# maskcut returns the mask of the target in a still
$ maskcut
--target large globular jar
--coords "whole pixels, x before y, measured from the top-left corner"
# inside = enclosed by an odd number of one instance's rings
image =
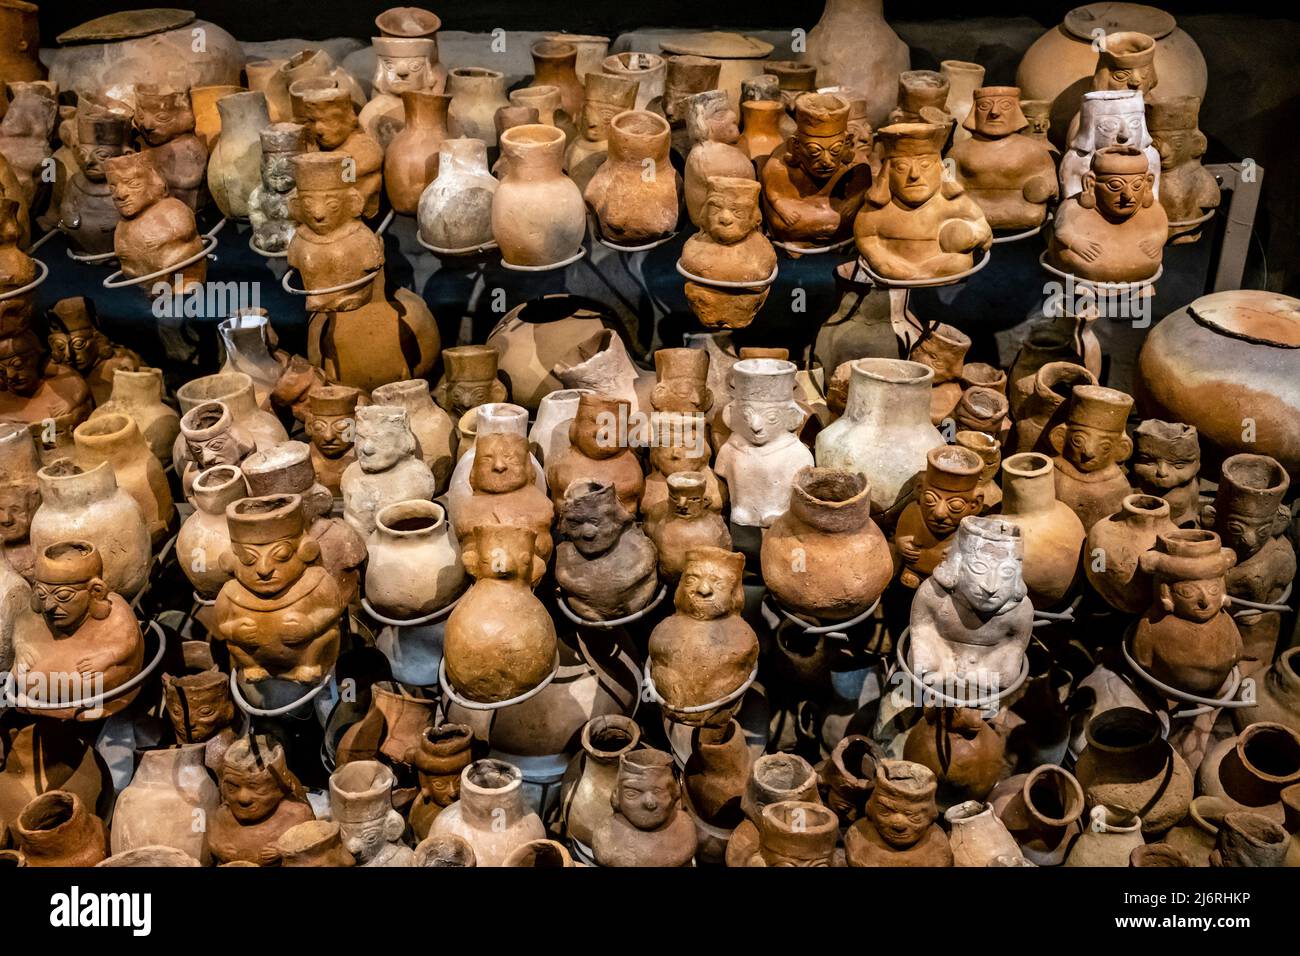
[[[818,85],[848,87],[866,96],[868,105],[866,118],[873,128],[879,128],[897,101],[897,76],[910,67],[910,52],[906,44],[884,20],[883,0],[827,0],[822,17],[807,35],[807,51],[800,58],[816,66]]]
[[[1241,290],[1208,294],[1167,316],[1150,331],[1140,353],[1135,391],[1142,417],[1185,423],[1198,429],[1204,461],[1203,473],[1214,474],[1224,458],[1241,452],[1269,456],[1281,463],[1294,481],[1300,478],[1300,300],[1267,291]]]

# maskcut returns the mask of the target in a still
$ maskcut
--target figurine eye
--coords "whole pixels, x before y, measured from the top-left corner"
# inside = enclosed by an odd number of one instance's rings
[[[240,548],[234,551],[240,563],[246,566],[251,566],[257,561],[257,554],[249,549]]]
[[[977,575],[985,574],[989,569],[987,563],[980,561],[974,561],[969,564],[970,570]]]
[[[1128,70],[1117,70],[1112,73],[1113,77],[1120,80],[1125,80],[1129,77],[1130,73]]]

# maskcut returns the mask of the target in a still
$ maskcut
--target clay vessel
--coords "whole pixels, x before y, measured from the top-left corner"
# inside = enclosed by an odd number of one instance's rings
[[[667,498],[661,513],[652,512],[653,522],[647,517],[647,528],[657,550],[659,572],[666,582],[676,582],[684,569],[688,554],[697,547],[714,547],[731,550],[732,540],[726,523],[719,513],[710,507],[708,480],[704,473],[696,471],[683,471],[666,476]]]
[[[112,467],[118,487],[128,493],[135,502],[155,544],[161,544],[168,533],[175,511],[169,486],[161,465],[151,452],[134,420],[124,414],[112,414],[82,423],[73,432],[77,463],[87,471],[106,461]]]
[[[690,751],[683,769],[683,805],[696,824],[697,834],[696,858],[699,863],[718,864],[723,863],[731,832],[746,818],[742,810],[742,800],[748,786],[753,758],[741,726],[733,719],[721,727],[696,728],[692,731],[689,742]],[[826,813],[831,821],[831,830],[837,833],[838,823],[832,814]]]
[[[271,846],[281,867],[348,867],[356,865],[356,860],[345,846],[340,824],[332,821],[318,820],[309,820],[291,827],[281,834]]]
[[[0,52],[0,83],[6,84],[16,81],[27,81],[44,79],[44,69],[38,57],[39,43],[38,5],[19,0],[8,0],[0,11],[0,19],[4,24],[5,41]]]
[[[212,151],[208,164],[208,186],[215,202],[223,214],[232,218],[246,219],[249,214],[249,198],[261,181],[261,131],[271,125],[266,96],[259,92],[234,92],[216,101],[221,120],[221,135]]]
[[[669,162],[670,130],[668,122],[661,116],[640,109],[617,114],[609,123],[608,157],[593,175],[584,192],[584,199],[593,209],[605,238],[617,244],[635,246],[654,241],[670,233],[676,224],[678,212],[676,177]]]
[[[259,407],[252,378],[243,372],[224,372],[190,380],[175,391],[182,416],[203,403],[220,402],[225,406],[235,424],[252,440],[256,450],[266,450],[288,440],[288,435],[283,425],[274,414]],[[172,455],[177,472],[183,472],[189,454],[183,436],[178,436]]]
[[[164,464],[171,460],[172,449],[179,432],[179,418],[176,411],[162,402],[164,391],[162,372],[158,369],[142,368],[138,370],[117,369],[113,374],[112,393],[91,413],[90,420],[111,414],[125,414],[134,421],[153,455]]]
[[[447,111],[452,97],[445,94],[421,90],[401,93],[407,123],[388,145],[384,161],[384,182],[389,200],[395,210],[406,215],[415,215],[422,193],[438,174],[440,145],[447,136]]]
[[[1020,774],[1007,779],[996,787],[990,799],[996,813],[1019,846],[1019,853],[1037,866],[1056,866],[1063,862],[1071,844],[1080,831],[1079,821],[1085,810],[1085,797],[1082,787],[1073,774],[1054,764],[1042,764],[1027,774]]]
[[[902,561],[901,582],[908,587],[915,587],[939,565],[946,555],[953,535],[966,515],[978,515],[983,509],[977,488],[984,465],[978,455],[964,448],[943,446],[929,450],[927,457],[928,464],[914,500],[903,509],[894,532],[894,545]]]
[[[1200,448],[1196,428],[1183,424],[1150,419],[1140,423],[1133,431],[1135,448],[1132,466],[1135,488],[1144,494],[1162,498],[1170,503],[1169,520],[1176,526],[1184,527],[1199,523],[1201,507],[1199,496]]]
[[[1254,811],[1278,822],[1285,819],[1286,809],[1282,799],[1283,791],[1300,781],[1300,733],[1281,724],[1259,722],[1245,728],[1240,734],[1217,743],[1206,755],[1197,769],[1197,790],[1199,794],[1225,799],[1235,809]]]
[[[1153,714],[1133,707],[1116,707],[1095,715],[1088,724],[1086,731],[1087,746],[1076,761],[1075,774],[1083,788],[1090,808],[1102,806],[1130,814],[1142,811],[1141,829],[1145,833],[1162,834],[1185,817],[1193,795],[1193,777],[1182,757],[1163,739],[1161,726]]]
[[[492,206],[493,233],[506,261],[514,265],[549,266],[578,254],[585,231],[585,208],[578,187],[562,173],[564,134],[555,128],[538,124],[516,127],[502,134],[501,150],[509,159],[509,173],[494,195]]]
[[[313,819],[313,813],[298,779],[287,767],[282,746],[263,736],[240,737],[228,749],[219,777],[222,804],[208,821],[209,848],[219,865],[237,861],[270,866],[280,858],[275,841],[294,826]]]
[[[477,866],[501,866],[514,850],[530,841],[545,839],[545,830],[538,815],[529,809],[524,799],[522,775],[517,767],[503,761],[487,759],[478,761],[466,767],[461,776],[460,798],[437,816],[430,828],[430,839],[437,837],[458,836],[471,846]]]
[[[593,393],[591,389],[575,388],[551,392],[542,398],[528,433],[529,453],[541,464],[545,466],[548,456],[556,457],[568,448],[570,441],[568,435],[570,423],[575,418],[581,395]]]
[[[1247,812],[1231,812],[1224,816],[1216,845],[1210,856],[1210,865],[1214,867],[1279,867],[1285,865],[1291,837],[1281,825],[1261,815]]]
[[[356,411],[356,460],[344,471],[340,485],[344,502],[344,516],[360,534],[367,536],[374,530],[376,513],[385,505],[413,499],[431,500],[436,492],[436,482],[430,469],[419,457],[421,446],[412,431],[407,409],[394,405],[368,405]]]
[[[494,241],[491,223],[491,206],[499,183],[488,170],[486,146],[481,140],[469,138],[443,139],[438,146],[437,174],[419,197],[417,213],[421,238],[431,246],[453,250],[471,250]]]
[[[580,480],[571,483],[566,490],[558,514],[558,530],[564,539],[556,549],[555,571],[556,581],[570,609],[583,619],[607,621],[633,614],[646,607],[659,589],[656,548],[619,501],[614,485],[598,480]]]
[[[476,863],[473,849],[462,837],[450,834],[431,836],[419,843],[415,849],[415,860],[413,865],[417,867],[433,867],[466,868],[474,867]]]
[[[634,108],[639,111],[650,111],[664,116],[665,110],[663,99],[667,81],[667,62],[664,57],[651,53],[633,51],[617,53],[606,57],[602,60],[601,68],[604,73],[619,76],[635,81],[637,86]]]
[[[944,813],[951,830],[949,837],[953,855],[953,867],[987,867],[993,865],[1009,865],[1008,861],[1021,854],[1018,844],[1005,825],[994,812],[990,804],[976,800],[970,800],[951,807]]]
[[[590,340],[604,331],[603,311],[595,309],[592,300],[562,294],[545,296],[526,302],[507,313],[488,337],[487,344],[493,345],[499,353],[499,370],[510,391],[513,401],[527,410],[536,411],[544,394],[567,387],[553,371],[559,361],[571,362],[577,351],[574,344]]]
[[[752,287],[727,287],[688,279],[685,285],[686,298],[698,319],[708,328],[742,328],[750,324],[767,299],[770,289],[766,284],[777,267],[776,255],[772,244],[761,232],[762,214],[759,203],[760,185],[748,179],[731,176],[710,176],[700,214],[700,232],[688,239],[682,251],[681,267],[691,274],[716,283],[755,283]]]
[[[938,867],[952,866],[954,861],[948,837],[935,821],[938,815],[934,799],[937,784],[933,773],[926,767],[904,760],[883,760],[877,763],[875,786],[867,804],[865,816],[854,823],[845,834],[845,855],[848,866],[863,867],[879,866]]]
[[[413,752],[403,758],[414,765],[419,781],[419,791],[410,807],[408,818],[416,838],[422,840],[427,837],[433,820],[459,797],[462,771],[472,762],[473,730],[466,724],[444,723],[434,727],[425,727]]]
[[[1192,866],[1191,862],[1183,852],[1165,843],[1156,843],[1133,848],[1131,853],[1129,867],[1175,868]]]
[[[227,506],[247,495],[245,480],[239,468],[233,465],[218,465],[198,473],[193,482],[191,495],[195,510],[183,523],[177,536],[176,547],[182,568],[197,594],[204,599],[212,601],[231,575],[220,567],[220,557],[231,545],[225,514]]]
[[[451,136],[479,139],[489,147],[498,146],[498,141],[494,118],[498,109],[509,105],[505,92],[505,76],[501,72],[480,67],[464,67],[449,70],[446,90],[453,98],[448,109],[448,129]]]
[[[1282,651],[1263,675],[1257,679],[1255,706],[1233,710],[1233,721],[1239,732],[1251,724],[1262,721],[1282,724],[1300,732],[1300,648],[1293,647]]]
[[[886,23],[883,14],[883,0],[832,0],[826,6],[822,17],[809,33],[804,58],[816,67],[818,80],[822,85],[840,85],[868,92],[869,108],[865,119],[874,127],[879,127],[895,104],[895,78],[909,67],[908,47]]]
[[[581,859],[589,862],[594,834],[615,813],[610,799],[616,784],[619,758],[639,747],[641,732],[635,721],[620,715],[602,715],[594,718],[583,727],[580,742],[581,750],[570,763],[564,782],[561,803],[564,808],[563,832]]]
[[[453,424],[451,417],[434,402],[428,382],[422,379],[410,379],[380,385],[371,392],[371,397],[376,404],[400,407],[406,410],[411,431],[418,442],[418,456],[429,468],[434,477],[438,493],[445,491],[452,472]]]
[[[27,804],[12,825],[15,840],[27,867],[93,867],[107,856],[107,841],[104,823],[90,811],[76,794],[61,790],[53,790],[42,794]]]
[[[559,507],[570,484],[579,480],[588,479],[606,482],[614,487],[620,502],[631,516],[639,513],[644,480],[639,460],[633,447],[635,428],[628,403],[605,394],[583,394],[569,431],[570,447],[548,463],[546,478],[553,502]]]
[[[1148,495],[1130,495],[1124,499],[1122,511],[1095,524],[1088,534],[1083,563],[1085,572],[1094,589],[1110,606],[1127,614],[1140,614],[1150,606],[1153,581],[1139,566],[1139,557],[1155,547],[1159,535],[1175,530],[1175,525],[1169,520],[1170,508],[1167,501]]]
[[[582,83],[576,72],[577,47],[567,42],[550,40],[539,40],[532,45],[531,52],[534,65],[534,75],[531,86],[547,85],[556,87],[560,94],[562,107],[570,118],[576,118],[581,110],[584,94]]]
[[[616,783],[610,795],[613,812],[594,833],[592,848],[596,864],[603,867],[678,867],[690,865],[694,857],[697,841],[695,826],[681,806],[681,791],[674,774],[672,756],[662,751],[643,748],[620,755]]]
[[[1082,833],[1070,848],[1064,866],[1071,867],[1127,867],[1132,851],[1143,845],[1143,821],[1129,812],[1114,810],[1103,805],[1096,805],[1091,808]]]
[[[740,136],[738,116],[724,91],[715,89],[692,95],[686,100],[686,123],[692,146],[687,156],[683,179],[683,193],[688,214],[692,223],[698,226],[703,225],[703,213],[710,179],[717,176],[740,179],[755,179],[754,168],[747,153],[736,146]]]
[[[206,826],[195,827],[194,823],[200,820],[204,822],[216,812],[220,803],[218,789],[209,776],[204,763],[205,745],[196,743],[167,749],[145,751],[130,784],[118,797],[114,810],[111,834],[111,851],[113,855],[149,846],[166,846],[185,852],[202,865],[209,865],[211,857],[208,847]]]
[[[1037,451],[1050,455],[1055,451],[1049,440],[1053,430],[1065,421],[1074,388],[1097,384],[1096,376],[1086,368],[1071,361],[1046,361],[1034,370],[1028,371],[1034,360],[1014,366],[1009,377],[1011,385],[1009,396],[1011,416],[1015,419],[1015,430],[1007,446],[1017,452]],[[1056,342],[1055,333],[1048,333],[1051,341]],[[1021,358],[1027,358],[1022,350]]]
[[[925,707],[923,718],[909,731],[903,750],[903,758],[928,767],[935,775],[938,782],[937,803],[943,811],[965,801],[981,801],[987,798],[1003,772],[1004,741],[991,726],[982,719],[978,711],[967,708]]]
[[[1085,530],[1080,520],[1068,506],[1056,499],[1052,462],[1043,454],[1023,453],[1006,458],[1002,463],[1003,485],[1002,519],[1019,527],[1024,545],[1024,575],[1031,599],[1036,607],[1049,608],[1058,604],[1069,594],[1078,575],[1081,548],[1085,539]]]
[[[387,505],[376,514],[376,526],[367,542],[368,561],[366,571],[365,592],[370,604],[383,614],[400,620],[423,617],[445,606],[459,594],[463,586],[464,572],[455,538],[451,533],[442,506],[430,501],[414,500]],[[413,568],[421,568],[419,578],[404,573]]]
[[[779,102],[771,100],[749,100],[741,103],[742,133],[737,145],[748,154],[756,169],[761,170],[770,156],[785,143],[786,138],[781,127],[781,122],[785,115],[784,106]]]

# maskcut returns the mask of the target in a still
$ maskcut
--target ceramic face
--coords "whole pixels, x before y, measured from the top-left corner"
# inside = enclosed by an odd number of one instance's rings
[[[218,465],[236,465],[243,459],[247,450],[234,434],[228,429],[202,441],[186,440],[190,457],[201,470]]]
[[[363,821],[350,821],[341,827],[347,849],[360,859],[370,859],[377,855],[388,843],[387,828],[388,817],[386,812]]]
[[[0,542],[11,544],[25,541],[29,535],[31,517],[40,501],[38,492],[12,485],[0,488]]]
[[[1046,111],[1040,112],[1031,112],[1027,110],[1023,113],[1030,124],[1026,132],[1036,137],[1044,138],[1049,134],[1051,123],[1050,112]]]
[[[186,690],[182,701],[182,692],[172,681],[166,681],[164,685],[167,712],[172,726],[180,739],[189,742],[205,742],[230,723],[234,716],[233,703],[222,688],[206,688],[202,690]]]
[[[728,415],[732,430],[752,445],[763,446],[791,429],[791,407],[785,403],[734,400],[729,407]]]
[[[943,169],[940,156],[932,154],[910,156],[899,156],[891,158],[888,163],[888,173],[891,195],[906,205],[919,206],[931,199],[939,190],[942,179]]]
[[[450,774],[446,776],[428,777],[423,778],[421,785],[422,791],[427,798],[439,806],[446,807],[458,799],[460,788],[460,774]]]
[[[597,142],[607,139],[609,123],[616,114],[623,110],[619,106],[598,101],[586,100],[583,105],[581,113],[581,135],[589,141]]]
[[[248,543],[237,541],[231,541],[231,551],[236,559],[233,571],[235,577],[246,589],[258,595],[267,596],[278,594],[301,578],[308,565],[301,551],[299,540],[290,538],[268,543]]]
[[[915,845],[933,823],[933,814],[929,801],[910,800],[898,794],[877,792],[871,797],[869,811],[871,819],[882,839],[891,846],[901,849]]]
[[[146,143],[152,146],[162,145],[179,135],[191,131],[194,126],[193,114],[181,97],[167,97],[138,106],[135,119],[136,125]]]
[[[160,176],[138,166],[133,166],[127,171],[110,172],[107,177],[110,187],[112,198],[120,214],[125,218],[133,218],[161,199],[166,196],[166,186]]]
[[[733,611],[734,593],[739,584],[738,576],[730,568],[708,561],[695,561],[688,564],[682,577],[675,600],[677,607],[686,614],[699,620],[711,620],[725,616]]]
[[[1138,433],[1135,438],[1136,450],[1132,468],[1138,478],[1149,486],[1163,490],[1168,490],[1182,486],[1196,477],[1200,468],[1199,451],[1195,442],[1172,442]]]
[[[1174,615],[1185,620],[1202,623],[1212,620],[1223,607],[1225,594],[1225,583],[1223,578],[1181,581],[1160,584],[1161,598],[1168,602],[1167,606]]]
[[[651,448],[649,458],[652,467],[664,476],[685,471],[698,471],[708,463],[708,450],[690,446],[669,445],[665,446],[656,445]]]
[[[823,858],[808,859],[785,855],[767,848],[763,848],[762,853],[766,867],[787,868],[825,868],[831,866],[830,860]]]
[[[988,96],[978,98],[974,104],[976,130],[987,137],[1002,137],[1016,132],[1019,108],[1017,98],[1010,96]]]
[[[309,432],[312,443],[324,457],[332,459],[340,458],[352,448],[355,422],[351,416],[322,416],[312,415],[309,421]]]
[[[493,380],[486,381],[465,381],[455,382],[450,385],[448,391],[448,400],[460,414],[484,404],[490,400]]]
[[[618,779],[620,812],[639,830],[654,830],[667,823],[676,807],[678,789],[671,770],[666,767],[635,773],[620,774]]]
[[[38,579],[33,589],[33,601],[38,604],[49,626],[55,631],[66,634],[76,631],[89,612],[94,601],[103,597],[104,583],[96,578],[85,582],[48,584]]]
[[[78,164],[88,180],[95,182],[104,182],[105,174],[102,164],[104,160],[121,155],[126,151],[126,144],[79,143],[75,146],[75,153]]]
[[[853,154],[852,144],[847,136],[832,135],[828,136],[799,135],[794,138],[792,144],[792,156],[801,168],[815,179],[828,179]]]
[[[486,435],[476,441],[471,476],[471,485],[477,490],[490,494],[500,494],[510,492],[523,487],[528,478],[529,459],[526,444],[509,435]]]
[[[294,187],[295,183],[292,160],[294,153],[269,153],[263,152],[261,174],[263,183],[268,189],[281,194],[290,192]]]
[[[1272,538],[1277,519],[1275,515],[1253,515],[1231,512],[1217,522],[1221,530],[1224,545],[1231,548],[1238,554],[1239,560],[1243,560],[1257,553],[1264,544]]]
[[[1169,170],[1192,161],[1203,154],[1204,150],[1200,146],[1200,135],[1197,129],[1166,129],[1151,132],[1153,144],[1159,153],[1162,170]]]
[[[1097,88],[1103,90],[1138,90],[1146,94],[1155,86],[1156,76],[1154,62],[1139,66],[1102,69],[1102,82]]]
[[[82,329],[71,333],[52,331],[48,338],[51,361],[60,364],[69,365],[84,374],[90,371],[100,357],[103,341],[102,336],[91,330]]]
[[[372,473],[387,471],[411,453],[409,436],[406,430],[394,425],[373,424],[357,434],[355,447],[358,461],[365,472]]]
[[[979,553],[964,555],[961,568],[957,576],[956,591],[969,606],[985,614],[992,614],[1018,598],[1017,592],[1021,570],[1020,561],[1011,555],[994,555]]]
[[[714,141],[729,143],[735,142],[740,136],[738,114],[724,102],[720,102],[706,117],[706,122],[709,132],[709,138]]]
[[[253,824],[265,819],[276,809],[282,799],[282,793],[269,769],[249,769],[227,766],[221,776],[220,787],[222,799],[236,820],[243,824]]]
[[[734,244],[746,238],[755,227],[756,206],[750,201],[738,196],[730,196],[716,192],[708,194],[703,213],[704,217],[704,229],[711,238],[720,243],[728,245]]]
[[[1149,205],[1150,191],[1153,180],[1149,174],[1129,174],[1107,173],[1095,177],[1094,193],[1098,209],[1111,221],[1120,221],[1128,219],[1146,205]],[[1087,180],[1092,174],[1085,178],[1084,188],[1087,189]]]
[[[944,538],[955,533],[962,519],[968,515],[978,514],[980,507],[980,499],[975,491],[965,492],[957,492],[926,486],[918,498],[924,524],[936,538]]]
[[[28,396],[35,392],[41,381],[40,362],[40,353],[35,349],[27,349],[0,360],[0,375],[6,388],[18,395]]]
[[[1118,112],[1104,113],[1097,117],[1094,126],[1094,135],[1093,148],[1098,150],[1107,146],[1122,145],[1142,145],[1145,127],[1145,117],[1139,101],[1135,110],[1132,105],[1122,104],[1117,107]]]
[[[360,213],[360,203],[352,201],[355,190],[349,189],[306,190],[298,190],[294,207],[294,215],[318,235],[327,235],[341,228]]]
[[[693,490],[689,492],[681,489],[671,489],[670,496],[673,513],[680,517],[687,518],[698,517],[704,513],[707,502],[706,490],[702,489],[697,492]]]
[[[590,458],[597,459],[606,458],[618,450],[617,433],[617,424],[609,410],[597,407],[580,405],[574,419],[570,434],[572,443],[581,453]]]
[[[376,84],[382,91],[394,94],[410,91],[425,89],[429,84],[428,79],[429,64],[426,58],[421,56],[401,57],[379,56],[378,61],[379,72]]]
[[[582,555],[590,557],[605,553],[616,544],[624,528],[623,515],[620,511],[616,497],[595,502],[582,501],[566,510],[561,520],[561,531]]]
[[[1067,461],[1081,472],[1090,473],[1099,471],[1114,463],[1120,456],[1123,444],[1123,438],[1110,431],[1096,427],[1071,423],[1067,430],[1062,454]]]
[[[337,100],[320,103],[310,103],[306,109],[306,116],[303,121],[307,125],[312,136],[322,151],[331,151],[342,145],[352,133],[356,124],[355,116],[350,101]]]

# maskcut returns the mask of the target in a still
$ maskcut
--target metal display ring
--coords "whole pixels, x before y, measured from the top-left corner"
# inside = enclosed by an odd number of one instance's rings
[[[769,287],[774,284],[778,276],[779,268],[779,263],[774,266],[770,274],[766,279],[751,281],[730,281],[709,279],[697,275],[687,270],[679,259],[676,264],[676,271],[689,281],[705,286],[715,288],[756,292]]]
[[[299,270],[292,268],[288,269],[282,278],[281,283],[283,290],[291,294],[303,296],[327,295],[351,290],[373,282],[382,271],[382,266],[366,273],[356,280],[330,287],[309,290],[291,286],[289,282],[290,276]]]
[[[806,621],[784,607],[769,591],[766,597],[770,597],[777,610],[806,634],[817,635],[836,633],[855,626],[870,618],[879,606],[882,598],[878,596],[867,609],[854,617],[843,621],[835,622],[826,625],[812,626]]]
[[[65,252],[68,258],[76,262],[90,264],[94,264],[111,260],[117,258],[117,253],[114,251],[104,253],[84,255],[78,254],[73,251],[71,247],[65,247]]]
[[[132,278],[128,280],[119,280],[118,277],[125,273],[120,268],[102,281],[102,287],[106,289],[115,289],[132,287],[173,274],[209,256],[218,244],[217,238],[211,234],[204,237],[204,244],[202,249],[197,253],[180,262],[171,265],[164,269],[142,276]]]
[[[600,234],[599,230],[595,230],[595,240],[602,245],[615,251],[628,253],[652,250],[666,244],[676,237],[678,231],[674,230],[659,238],[647,243],[633,246],[616,243],[605,238]]]
[[[95,696],[66,702],[36,701],[21,702],[13,685],[16,678],[12,672],[7,673],[2,694],[3,698],[16,700],[15,707],[26,711],[57,710],[102,710],[103,704],[133,690],[143,683],[161,664],[167,647],[166,633],[157,622],[150,620],[146,627],[158,637],[158,647],[153,657],[139,672],[123,684]]]
[[[896,644],[896,660],[900,668],[914,686],[941,703],[943,706],[979,709],[987,709],[993,705],[998,705],[1004,699],[1019,690],[1029,677],[1030,667],[1027,655],[1022,654],[1021,668],[1017,677],[1007,689],[1000,691],[995,695],[968,700],[953,697],[923,683],[914,673],[907,660],[907,652],[910,648],[910,626],[899,635]]]
[[[41,260],[33,258],[33,262],[38,268],[38,274],[35,279],[23,286],[0,294],[0,301],[4,301],[19,297],[37,288],[47,280],[50,272],[49,267]]]
[[[245,699],[238,685],[237,671],[232,668],[229,680],[232,697],[239,708],[248,715],[258,717],[273,717],[282,716],[295,710],[318,696],[329,684],[332,676],[332,671],[326,674],[324,678],[303,696],[297,700],[281,707],[270,709],[263,709],[255,707]]]
[[[794,256],[806,256],[819,255],[839,251],[855,243],[853,236],[845,239],[827,246],[814,246],[802,247],[795,243],[782,241],[768,238],[772,245]]]
[[[435,255],[441,257],[450,257],[469,256],[498,249],[499,247],[495,240],[490,240],[485,243],[458,248],[448,248],[435,246],[425,241],[417,229],[416,240],[418,244]]]
[[[1209,709],[1238,709],[1255,705],[1255,701],[1245,701],[1234,699],[1244,683],[1238,664],[1234,666],[1227,679],[1229,686],[1227,694],[1218,698],[1207,698],[1178,689],[1160,681],[1143,668],[1133,657],[1130,650],[1130,638],[1126,638],[1120,645],[1126,662],[1137,676],[1169,698],[1199,705],[1195,713],[1189,712],[1179,715],[1186,717],[1195,716]]]
[[[557,588],[557,604],[564,615],[574,624],[585,628],[605,630],[616,628],[640,620],[657,607],[664,599],[669,591],[666,585],[661,585],[659,590],[651,602],[637,612],[617,618],[601,621],[594,621],[577,616],[568,605],[567,600],[563,593]]]
[[[416,627],[434,622],[448,616],[464,595],[462,594],[448,604],[428,614],[419,617],[406,620],[389,618],[375,610],[366,597],[361,597],[361,603],[363,608],[369,616],[378,622],[387,626],[400,628],[411,627]]]
[[[1032,237],[1041,233],[1054,216],[1049,212],[1045,217],[1043,222],[1031,229],[1002,236],[996,236],[992,239],[993,244],[1006,244],[1021,241]]]
[[[1065,272],[1049,264],[1046,260],[1046,249],[1039,257],[1039,265],[1054,276],[1071,281],[1074,285],[1092,289],[1104,295],[1131,294],[1153,286],[1162,277],[1164,270],[1163,262],[1159,265],[1155,274],[1148,278],[1128,283],[1108,282],[1085,279],[1074,274]]]
[[[468,710],[483,711],[493,711],[522,703],[536,696],[552,682],[558,673],[560,666],[559,652],[557,648],[553,667],[549,674],[538,684],[524,693],[513,698],[499,702],[484,702],[471,700],[457,693],[451,686],[446,673],[446,660],[445,653],[439,665],[439,685],[450,701]]]
[[[729,694],[715,701],[700,705],[684,706],[674,706],[665,701],[659,693],[653,679],[650,667],[645,668],[642,686],[650,693],[652,699],[663,708],[667,716],[674,714],[689,715],[713,711],[732,703],[744,695],[755,682],[758,672],[757,663],[745,681]]]
[[[260,246],[256,242],[256,238],[255,233],[250,232],[248,240],[248,245],[251,250],[260,255],[266,258],[287,258],[288,254],[288,249],[278,252],[269,251]]]
[[[955,275],[925,279],[906,280],[885,278],[876,273],[862,256],[858,256],[858,264],[875,286],[886,289],[892,288],[903,289],[940,287],[956,284],[981,271],[991,261],[991,252],[985,250],[983,257],[969,269]]]
[[[502,267],[509,270],[523,272],[548,272],[564,268],[580,260],[585,256],[587,251],[585,247],[579,247],[578,252],[567,258],[551,264],[536,266],[509,263],[504,257],[501,262]]]

